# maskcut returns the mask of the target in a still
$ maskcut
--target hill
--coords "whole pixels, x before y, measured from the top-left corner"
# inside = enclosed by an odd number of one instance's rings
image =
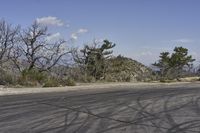
[[[107,62],[107,70],[105,78],[108,81],[128,81],[126,82],[133,81],[148,81],[153,79],[153,72],[151,69],[139,62],[130,58],[125,57],[118,55],[120,56],[110,58]]]

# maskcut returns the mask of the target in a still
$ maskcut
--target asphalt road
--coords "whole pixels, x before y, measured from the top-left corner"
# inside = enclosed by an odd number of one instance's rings
[[[64,92],[60,93],[34,94],[10,96],[0,96],[0,133],[200,133],[200,87],[194,87],[186,86],[180,87],[165,87],[140,89],[134,88],[123,88],[123,87],[116,89],[88,90]]]

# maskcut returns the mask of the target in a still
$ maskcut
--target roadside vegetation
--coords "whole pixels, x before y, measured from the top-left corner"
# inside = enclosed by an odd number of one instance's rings
[[[191,55],[188,55],[188,49],[181,47],[175,47],[174,52],[170,54],[169,52],[163,52],[160,54],[160,58],[157,62],[153,64],[154,68],[151,68],[144,65],[135,60],[121,55],[113,56],[113,48],[117,45],[105,39],[105,40],[101,42],[94,41],[90,44],[86,44],[83,48],[73,48],[68,46],[65,40],[60,39],[60,40],[49,41],[48,38],[51,35],[48,31],[47,27],[34,23],[29,27],[25,29],[20,28],[20,26],[13,26],[3,20],[0,20],[0,85],[23,86],[35,87],[36,86],[45,87],[68,86],[74,86],[78,82],[82,82],[86,83],[93,82],[135,82],[139,81],[148,82],[160,80],[162,82],[170,80],[175,80],[180,81],[182,78],[190,76],[199,76],[200,70],[193,67],[194,60]]]
[[[160,77],[160,81],[163,82],[173,80],[180,81],[181,79],[181,78],[193,76],[197,76],[198,74],[199,69],[197,69],[197,72],[193,66],[193,61],[194,63],[195,59],[193,59],[191,55],[188,55],[188,50],[187,48],[179,47],[175,47],[173,51],[173,53],[165,52],[160,53],[160,57],[159,61],[154,63],[153,66],[154,66],[158,69],[157,73]]]

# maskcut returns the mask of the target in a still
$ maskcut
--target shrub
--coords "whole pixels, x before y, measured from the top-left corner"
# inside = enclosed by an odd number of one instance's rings
[[[59,81],[55,78],[50,78],[46,81],[45,82],[43,86],[44,87],[56,87],[60,86],[60,85]]]
[[[15,83],[15,81],[13,77],[14,76],[10,76],[12,75],[6,72],[1,69],[0,70],[0,85],[4,85],[13,84]]]
[[[62,83],[60,83],[64,86],[75,86],[76,85],[75,81],[71,78],[69,78],[62,80]]]
[[[160,82],[165,83],[166,83],[166,80],[162,78],[161,77]]]
[[[20,85],[27,86],[37,86],[42,84],[47,78],[47,77],[44,73],[40,72],[39,71],[35,69],[30,69],[32,70],[23,70],[20,77],[19,77],[18,81]]]
[[[87,75],[81,74],[83,75],[80,74],[77,79],[77,77],[73,78],[75,77],[70,78],[78,82],[89,83],[97,82],[96,81],[95,77]]]
[[[105,81],[110,82],[116,82],[116,78],[112,78],[114,77],[111,75],[106,75],[105,77]]]
[[[46,80],[43,86],[44,87],[52,87],[67,86],[75,86],[76,85],[75,81],[71,78],[63,79],[58,79],[54,77],[51,77],[47,80]]]

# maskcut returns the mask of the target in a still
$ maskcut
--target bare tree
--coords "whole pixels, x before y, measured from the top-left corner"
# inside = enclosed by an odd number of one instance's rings
[[[13,27],[4,20],[0,20],[0,65],[1,65],[7,61],[9,60],[11,51],[14,46],[14,45],[18,39],[17,40],[17,35],[19,31],[19,26],[15,27]]]
[[[65,41],[61,39],[57,40],[49,41],[47,38],[51,35],[47,33],[47,27],[42,26],[35,22],[33,25],[26,30],[22,32],[20,36],[21,40],[21,41],[14,49],[12,59],[14,63],[20,71],[26,69],[28,70],[37,69],[40,71],[45,71],[49,70],[60,62],[61,58],[70,53],[71,53],[71,50],[67,48]]]

